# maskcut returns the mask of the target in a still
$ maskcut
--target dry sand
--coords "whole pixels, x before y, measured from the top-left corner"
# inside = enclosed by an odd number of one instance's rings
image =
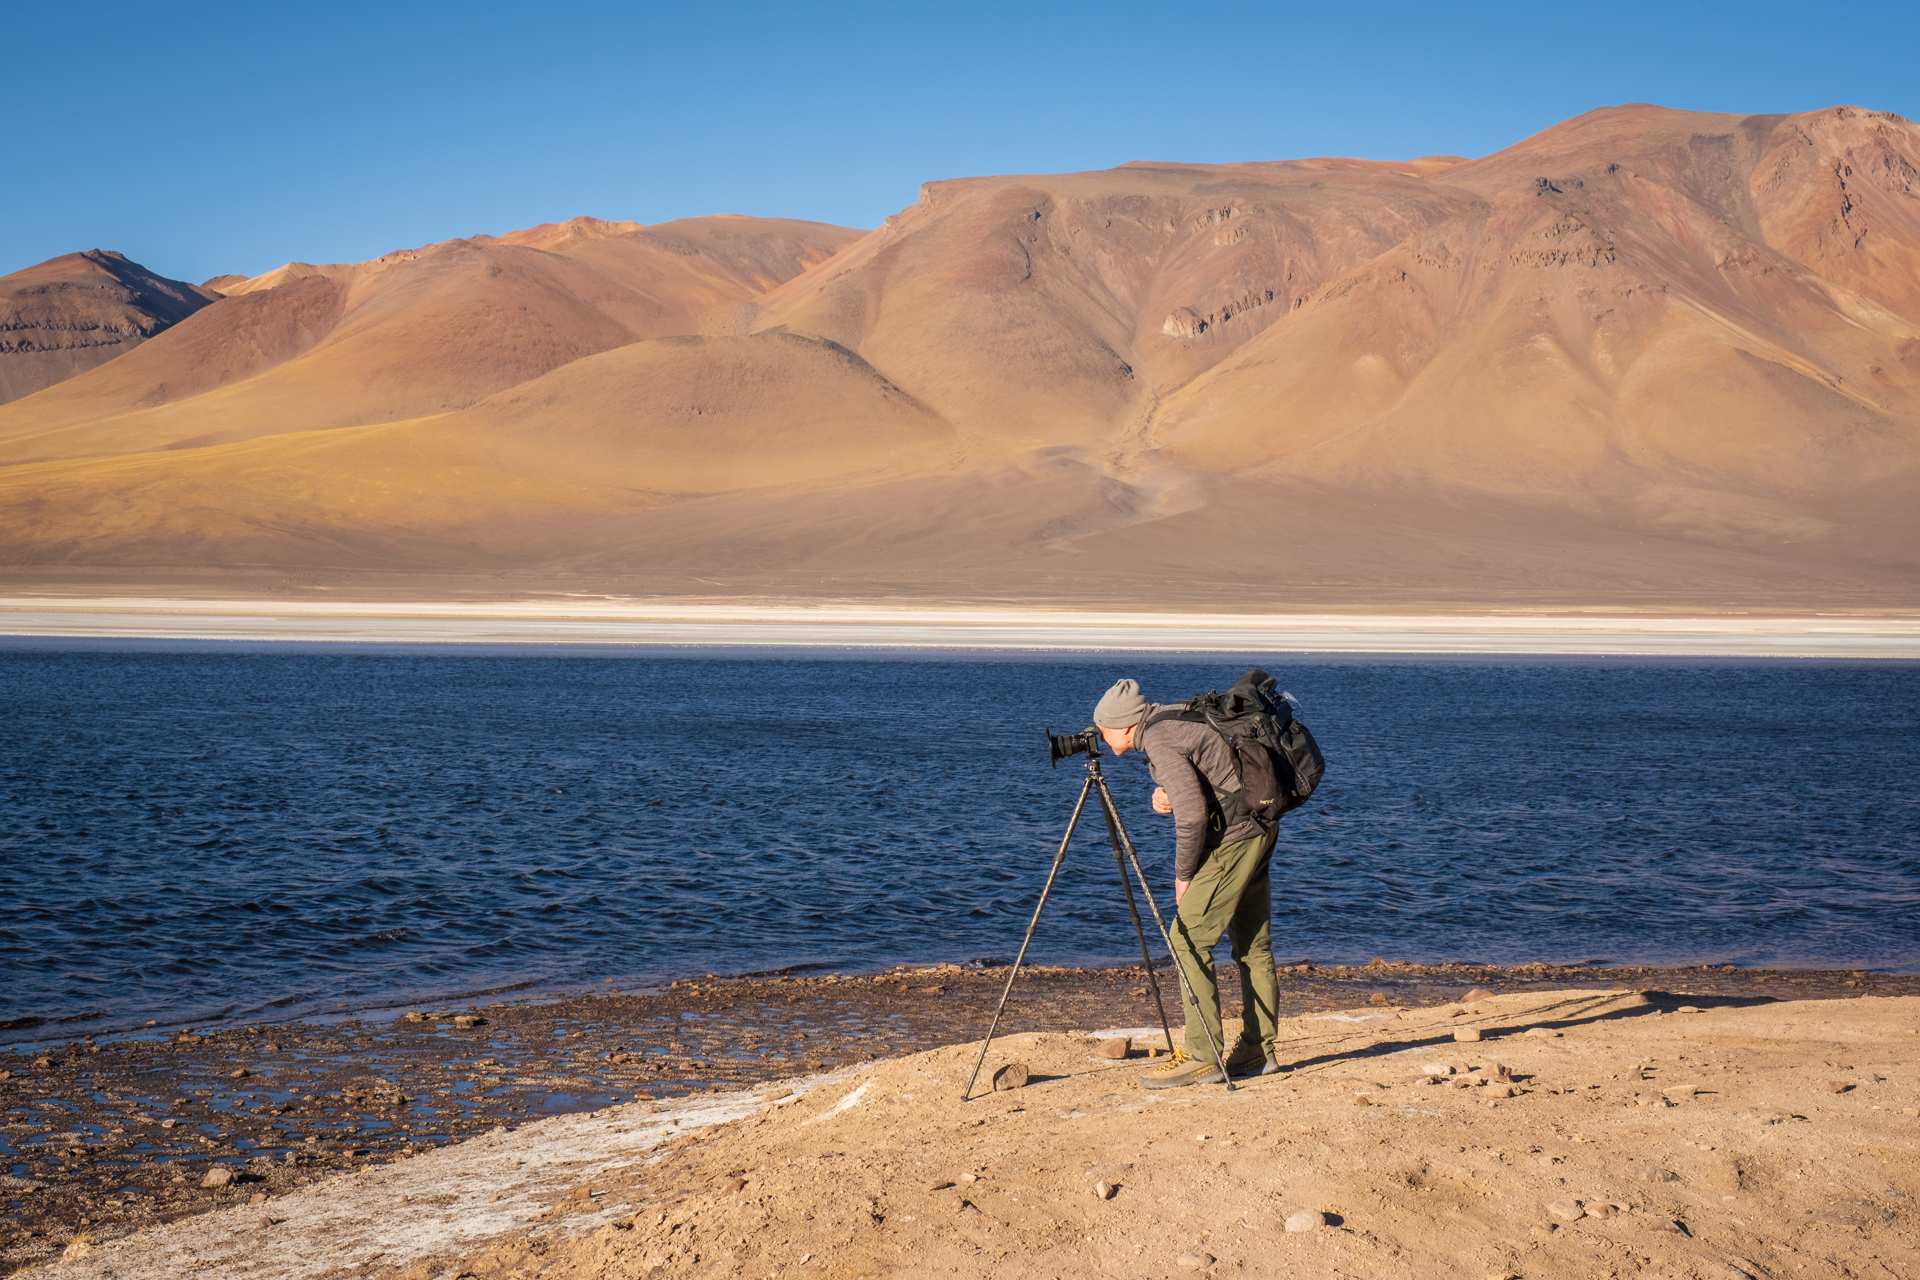
[[[823,605],[648,604],[602,599],[489,603],[346,603],[0,597],[0,637],[105,640],[144,638],[206,642],[311,642],[421,645],[524,644],[575,647],[889,649],[956,651],[1295,653],[1299,652],[1901,658],[1920,658],[1920,617],[1873,616],[1759,617],[1666,617],[1631,614],[1511,614],[1502,616],[1254,615],[885,608]]]
[[[1280,1048],[1289,1073],[1242,1083],[1150,1094],[1134,1084],[1143,1063],[1100,1058],[1088,1033],[1027,1034],[996,1042],[988,1066],[1019,1060],[1034,1073],[1025,1089],[958,1100],[978,1046],[959,1045],[802,1081],[781,1089],[557,1119],[91,1249],[35,1274],[63,1277],[331,1277],[954,1276],[1677,1277],[1910,1277],[1920,1272],[1914,1201],[1920,1190],[1920,998],[1771,1002],[1540,990],[1435,1009],[1365,1008],[1286,1021]]]

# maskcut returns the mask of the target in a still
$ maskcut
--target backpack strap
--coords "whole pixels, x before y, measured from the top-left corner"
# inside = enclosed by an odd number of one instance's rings
[[[1245,799],[1241,789],[1219,790],[1202,770],[1197,770],[1213,799],[1208,825],[1210,834],[1215,839],[1221,833],[1243,821],[1257,819],[1251,806]],[[1207,710],[1208,704],[1218,705],[1219,693],[1211,692],[1197,695],[1185,704],[1168,708],[1150,715],[1140,723],[1139,734],[1142,739],[1147,727],[1160,722],[1171,720],[1205,724],[1226,743],[1226,736],[1220,732]],[[1235,755],[1228,742],[1229,756]]]

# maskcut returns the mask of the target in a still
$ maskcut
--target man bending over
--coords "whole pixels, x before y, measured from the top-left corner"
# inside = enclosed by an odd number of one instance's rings
[[[1175,915],[1171,936],[1174,958],[1184,975],[1185,1042],[1169,1063],[1146,1072],[1140,1083],[1147,1088],[1168,1088],[1223,1080],[1212,1045],[1224,1043],[1213,949],[1224,932],[1241,975],[1243,1025],[1239,1041],[1228,1054],[1225,1067],[1235,1075],[1264,1075],[1279,1070],[1273,1045],[1277,1032],[1277,985],[1270,941],[1271,898],[1269,864],[1276,834],[1251,815],[1240,797],[1241,785],[1233,748],[1206,723],[1166,717],[1184,712],[1187,706],[1149,704],[1133,679],[1121,679],[1106,692],[1095,707],[1094,722],[1116,756],[1143,749],[1154,781],[1153,809],[1175,818]]]

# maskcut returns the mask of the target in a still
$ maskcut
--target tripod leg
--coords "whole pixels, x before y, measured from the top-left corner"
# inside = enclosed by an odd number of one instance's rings
[[[1155,968],[1150,953],[1132,886],[1123,858],[1119,827],[1119,817],[1103,779],[1100,787],[1103,811],[1108,829],[1110,845],[1116,868],[1139,944],[1153,998],[1169,1051],[1173,1051],[1174,1045]]]
[[[1166,924],[1158,908],[1130,837],[1119,817],[1102,778],[1101,789],[1104,805],[1112,816],[1111,820],[1123,846],[1160,933],[1174,959],[1174,969],[1188,1003],[1198,1006],[1185,971],[1180,967]],[[1202,1025],[1221,1071],[1226,1091],[1237,1091],[1226,1066],[1226,1058],[1210,1027],[1206,1026],[1203,1019]]]
[[[1063,864],[1068,846],[1081,815],[1094,780],[1090,774],[1083,787],[1061,841],[1021,946],[998,1003],[989,1030],[962,1098],[963,1102],[969,1100],[1013,986],[1057,876]]]

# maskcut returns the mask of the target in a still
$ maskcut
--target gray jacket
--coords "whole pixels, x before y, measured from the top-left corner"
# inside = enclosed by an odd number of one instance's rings
[[[1225,843],[1254,838],[1266,833],[1258,823],[1247,818],[1221,831],[1209,831],[1210,818],[1217,812],[1216,796],[1240,789],[1241,783],[1232,747],[1207,724],[1171,719],[1150,725],[1138,736],[1138,745],[1146,754],[1153,781],[1166,790],[1173,809],[1176,832],[1175,878],[1190,881],[1213,848]],[[1185,704],[1149,704],[1148,718],[1164,710],[1184,708]]]

